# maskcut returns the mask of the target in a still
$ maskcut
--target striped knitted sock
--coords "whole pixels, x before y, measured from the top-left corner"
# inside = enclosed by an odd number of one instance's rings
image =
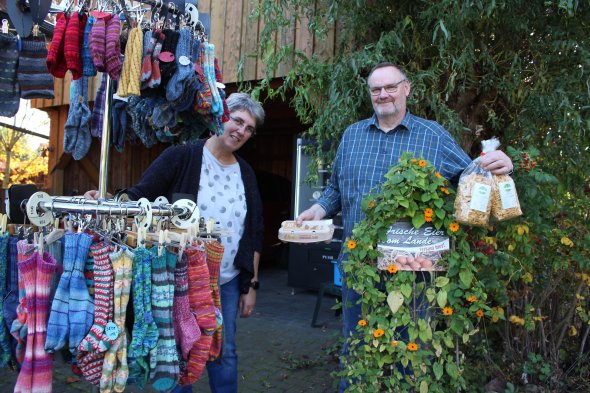
[[[221,117],[221,121],[224,123],[228,121],[229,121],[229,117],[230,113],[226,100],[225,101],[226,95],[224,89],[220,89],[219,93],[222,100],[223,106],[223,113]],[[218,59],[214,57],[214,62],[215,78],[217,82],[222,83],[223,83],[222,75],[218,64]]]
[[[211,294],[208,269],[205,258],[205,252],[194,249],[185,250],[188,258],[189,294],[189,301],[192,311],[196,316],[197,322],[202,331],[202,335],[192,348],[189,354],[187,365],[186,373],[181,376],[181,385],[188,385],[192,384],[199,378],[208,359],[210,349],[212,341],[212,335],[216,326],[215,310]]]
[[[96,20],[94,16],[90,15],[88,18],[85,26],[81,52],[83,75],[86,76],[95,76],[97,73],[96,67],[95,67],[93,62],[89,43],[90,37],[90,33],[94,24]]]
[[[105,18],[101,17],[96,17],[94,24],[90,32],[89,39],[89,47],[92,58],[93,63],[97,70],[101,72],[105,71],[105,54],[106,32],[106,23]]]
[[[20,272],[20,266],[19,269],[18,282],[19,302],[17,309],[17,318],[14,320],[10,330],[17,343],[15,350],[15,356],[18,362],[22,364],[24,360],[26,347],[26,342],[28,334],[27,321],[29,312],[26,297],[26,291],[24,277]],[[34,248],[34,245],[30,244],[25,240],[17,241],[17,264],[26,261]]]
[[[110,257],[115,275],[114,298],[114,321],[118,328],[118,334],[112,345],[105,354],[100,382],[100,388],[101,392],[111,392],[115,390],[116,377],[120,368],[126,367],[126,357],[122,355],[126,352],[127,343],[125,331],[125,323],[126,309],[129,298],[132,254],[128,251],[121,250],[110,254]],[[125,386],[127,377],[125,373],[122,383],[123,391]],[[125,360],[125,366],[121,363]]]
[[[120,58],[121,54],[120,45],[120,33],[121,29],[119,16],[115,13],[106,23],[105,36],[106,34],[105,55],[105,67],[111,79],[118,80],[121,70],[121,63]]]
[[[37,272],[36,269],[36,260],[37,252],[32,256],[18,264],[19,272],[24,284],[26,293],[26,302],[28,313],[26,322],[27,328],[26,349],[24,357],[14,390],[15,393],[20,392],[32,392],[34,368],[34,354],[35,316],[35,302],[36,298],[35,293],[35,285]]]
[[[165,38],[164,34],[160,32],[157,39],[152,56],[152,61],[151,74],[148,82],[147,83],[149,88],[155,88],[159,86],[161,82],[161,75],[158,55],[161,53],[162,46]]]
[[[222,244],[216,241],[211,241],[206,243],[207,266],[209,271],[211,292],[216,309],[216,313],[220,316],[222,312],[218,281],[219,282],[220,267],[224,251],[224,248]],[[213,336],[213,340],[209,354],[209,361],[214,360],[219,357],[222,347],[222,323],[218,323]]]
[[[205,69],[206,45],[202,44],[200,47],[200,51],[197,63],[195,69],[199,77],[200,84],[199,89],[196,94],[196,103],[195,108],[197,112],[203,115],[210,114],[213,103],[213,98],[209,83],[206,76]]]
[[[79,351],[93,352],[94,351],[103,352],[107,351],[114,342],[114,338],[109,338],[105,332],[105,327],[108,322],[113,320],[113,290],[114,276],[113,267],[109,258],[109,254],[114,250],[110,244],[103,242],[93,244],[90,248],[94,261],[94,270],[95,292],[94,304],[95,306],[94,323],[87,335],[81,342],[78,348]]]
[[[49,309],[49,305],[50,283],[56,266],[56,262],[50,254],[45,252],[42,258],[38,253],[34,253],[37,268],[35,287],[35,319],[33,367],[34,372],[33,374],[32,391],[37,393],[51,393],[52,389],[52,358],[50,354],[46,352],[44,348],[46,343],[47,327],[47,320]]]
[[[61,277],[51,306],[51,310],[47,327],[47,334],[45,350],[49,352],[54,352],[64,347],[69,333],[69,309],[70,283],[79,237],[74,233],[69,232],[64,235],[64,256],[63,261],[64,271]]]
[[[91,235],[84,233],[77,233],[78,238],[78,246],[75,256],[74,263],[70,285],[69,321],[70,331],[69,347],[72,354],[76,354],[79,344],[86,335],[92,324],[94,313],[94,306],[93,301],[88,292],[85,279],[83,274],[83,270],[93,238]]]
[[[6,295],[6,286],[3,284],[6,283],[7,273],[8,251],[8,245],[9,237],[8,233],[0,235],[0,310],[3,310],[4,306],[4,299]],[[4,315],[0,311],[0,368],[6,367],[11,358],[11,350],[8,336],[5,328]]]
[[[200,338],[201,333],[195,318],[190,309],[188,294],[188,262],[186,254],[185,252],[177,263],[174,273],[175,279],[174,290],[175,288],[173,310],[174,328],[178,343],[181,349],[181,354],[183,359],[188,359],[188,355],[195,342]]]
[[[205,73],[209,82],[211,91],[213,97],[213,101],[211,109],[211,113],[215,116],[220,118],[223,114],[223,106],[216,83],[215,73],[214,66],[214,58],[215,60],[214,51],[215,45],[210,43],[205,45],[206,51],[205,61],[206,61],[205,69]]]
[[[47,56],[46,63],[49,71],[55,78],[64,78],[67,71],[67,66],[64,54],[65,32],[69,17],[64,13],[59,13],[57,16],[51,44]]]
[[[19,303],[18,296],[18,287],[17,246],[18,238],[11,236],[9,239],[7,273],[8,278],[6,284],[8,293],[4,301],[4,304],[3,313],[9,332],[14,320],[16,320],[16,310]]]
[[[132,282],[132,268],[133,254],[128,251],[123,254],[122,258],[124,259],[122,270],[122,291],[120,303],[120,326],[122,326],[121,332],[122,332],[120,348],[117,352],[117,358],[119,366],[115,369],[114,374],[115,381],[114,386],[114,390],[117,392],[124,392],[127,381],[129,372],[127,360],[127,335],[124,330],[126,319],[126,313]]]
[[[149,80],[151,75],[152,69],[152,55],[158,36],[155,31],[145,33],[143,40],[143,58],[141,66],[140,81],[145,82]]]
[[[174,296],[174,272],[177,256],[166,250],[162,256],[154,255],[152,275],[153,288],[152,293],[152,304],[154,316],[159,332],[159,337],[156,347],[154,348],[156,361],[155,368],[151,369],[152,386],[159,391],[166,391],[172,389],[177,383],[179,376],[179,372],[178,355],[175,342],[172,315]],[[154,248],[157,254],[157,247]]]
[[[80,42],[79,38],[80,32],[80,26],[79,13],[74,11],[71,15],[66,28],[64,42],[64,52],[67,68],[71,71],[73,80],[79,79],[82,75],[82,62],[80,54]]]

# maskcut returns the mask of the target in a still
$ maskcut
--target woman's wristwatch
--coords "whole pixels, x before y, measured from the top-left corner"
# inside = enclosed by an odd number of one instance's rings
[[[251,289],[252,287],[254,290],[258,290],[259,288],[259,281],[251,281],[249,285]]]

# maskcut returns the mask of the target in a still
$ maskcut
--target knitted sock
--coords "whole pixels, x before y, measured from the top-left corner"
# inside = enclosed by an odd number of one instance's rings
[[[118,152],[122,153],[124,151],[126,134],[128,125],[128,115],[126,110],[127,106],[127,102],[122,100],[113,99],[112,104],[112,144]]]
[[[15,387],[13,392],[32,392],[34,368],[34,345],[35,325],[36,321],[35,316],[35,285],[37,272],[36,269],[36,257],[39,255],[35,252],[32,256],[18,264],[19,272],[22,277],[24,283],[26,294],[26,303],[28,311],[28,315],[26,323],[27,327],[27,331],[26,350],[24,358],[21,364],[21,369],[19,373]]]
[[[96,76],[97,72],[96,68],[93,62],[91,53],[90,48],[90,34],[96,20],[94,16],[90,15],[87,20],[84,32],[81,55],[82,59],[82,67],[84,76]]]
[[[64,13],[59,13],[57,16],[51,44],[47,56],[46,63],[49,71],[55,78],[64,78],[67,71],[67,66],[64,53],[65,35],[66,28],[69,17]]]
[[[91,119],[91,135],[96,138],[101,138],[102,136],[103,128],[104,112],[106,97],[105,98],[106,93],[105,93],[108,74],[103,73],[101,78],[101,82],[96,94]]]
[[[126,313],[132,282],[132,268],[133,254],[128,251],[123,256],[124,260],[122,277],[122,292],[120,302],[120,318],[119,320],[122,332],[120,348],[117,352],[118,367],[114,372],[114,380],[115,378],[114,389],[117,392],[124,392],[129,373],[129,371],[127,360],[127,335],[124,330],[126,319]]]
[[[56,240],[51,242],[48,246],[48,251],[55,261],[56,265],[55,274],[53,275],[50,287],[51,288],[50,297],[51,302],[54,299],[57,288],[62,275],[64,270],[63,265],[63,257],[62,240]],[[66,233],[62,232],[62,236]]]
[[[74,265],[75,255],[77,251],[78,241],[78,236],[74,233],[69,232],[64,235],[64,256],[63,261],[64,271],[60,279],[52,304],[47,327],[47,337],[45,346],[45,350],[49,352],[54,352],[64,347],[69,333],[69,310],[70,282]]]
[[[80,117],[80,121],[78,129],[78,134],[72,156],[76,160],[80,160],[85,157],[90,149],[92,141],[90,126],[91,126],[91,113],[87,99],[88,91],[88,77],[84,77],[80,79],[82,82],[82,101],[79,105]]]
[[[114,338],[109,338],[105,332],[106,324],[113,320],[113,289],[114,277],[113,268],[109,259],[109,255],[113,250],[112,245],[102,242],[93,244],[90,248],[93,255],[94,265],[94,271],[95,293],[94,302],[95,308],[94,323],[90,330],[78,347],[78,351],[92,352],[96,351],[100,352],[104,352],[108,350],[115,340]]]
[[[123,66],[117,92],[119,96],[124,97],[131,95],[139,96],[141,94],[140,89],[141,65],[143,45],[143,33],[140,27],[138,26],[131,30],[126,48]]]
[[[213,103],[213,98],[211,89],[208,81],[206,75],[205,71],[206,45],[202,44],[200,47],[200,51],[197,63],[195,69],[199,77],[200,87],[196,94],[196,103],[195,108],[197,112],[204,115],[210,114]]]
[[[165,36],[162,46],[161,55],[170,53],[173,57],[175,55],[180,35],[180,33],[174,30],[170,29],[165,29],[163,32]],[[174,73],[175,73],[177,68],[176,64],[176,58],[170,61],[166,61],[162,60],[162,56],[160,56],[161,86],[165,87]]]
[[[152,69],[151,73],[150,78],[147,84],[149,88],[155,88],[159,86],[161,82],[160,62],[158,57],[161,52],[162,47],[165,37],[164,33],[159,33],[157,37],[157,41],[152,55]]]
[[[2,283],[6,283],[8,258],[8,247],[9,237],[8,233],[0,235],[0,283],[3,285],[0,285],[0,310],[3,310],[4,306],[4,299],[6,295],[6,286]],[[4,316],[3,313],[0,317],[0,368],[5,368],[8,364],[11,358],[11,349],[8,335],[7,337],[4,321]]]
[[[18,294],[18,278],[17,255],[17,246],[18,238],[14,237],[9,238],[8,252],[7,275],[8,278],[7,283],[7,291],[8,293],[4,301],[4,306],[2,311],[5,318],[6,325],[10,331],[13,321],[16,320],[16,310],[19,303]]]
[[[142,389],[146,386],[149,373],[149,367],[146,357],[150,350],[156,344],[158,331],[153,319],[151,308],[151,254],[146,248],[138,248],[135,253],[133,264],[133,285],[132,283],[134,312],[135,319],[132,332],[132,341],[128,348],[129,376],[130,381],[136,382]]]
[[[56,263],[49,253],[45,252],[42,257],[37,253],[33,253],[37,263],[35,268],[37,269],[35,287],[35,319],[33,367],[34,372],[32,386],[32,391],[42,393],[51,393],[52,389],[52,357],[44,349],[46,342],[46,325],[49,309],[49,304],[50,284],[56,265]]]
[[[106,23],[105,18],[97,16],[94,24],[90,32],[89,39],[89,47],[93,62],[97,70],[101,72],[105,71],[105,65]]]
[[[225,91],[222,89],[218,89],[223,105],[223,113],[221,119],[222,123],[229,121],[230,112],[227,103],[225,99],[226,97]],[[218,63],[218,59],[214,57],[214,62],[215,78],[217,82],[223,83],[222,76]]]
[[[86,78],[71,81],[70,88],[70,105],[66,122],[64,126],[64,152],[68,153],[72,153],[75,149],[84,110],[82,103],[84,100],[84,82],[88,83]]]
[[[216,320],[214,307],[210,289],[209,275],[204,252],[199,250],[191,249],[185,251],[188,258],[189,296],[189,301],[192,311],[196,317],[198,325],[201,329],[202,333],[200,338],[193,346],[190,352],[186,368],[186,373],[181,376],[180,385],[191,385],[199,378],[208,359],[212,340],[212,335],[216,326]]]
[[[10,33],[0,33],[0,116],[13,117],[17,112],[19,107],[20,99],[19,89],[17,81],[17,67],[19,55],[18,50],[18,38]]]
[[[190,53],[192,45],[192,35],[190,29],[185,28],[180,30],[178,42],[175,53],[176,71],[169,80],[166,86],[166,97],[169,102],[173,102],[179,99],[184,92],[186,80],[192,75],[194,75],[194,65],[190,60]]]
[[[221,117],[223,113],[223,106],[216,83],[214,65],[214,51],[215,45],[210,43],[205,45],[206,49],[206,60],[205,73],[210,86],[213,98],[213,101],[211,109],[212,114],[217,117]]]
[[[105,67],[110,77],[114,80],[118,80],[121,70],[121,64],[120,57],[121,53],[120,46],[120,35],[121,31],[120,20],[118,14],[114,14],[106,23],[106,40]]]
[[[46,63],[47,51],[44,34],[40,34],[36,37],[32,36],[21,39],[21,49],[18,66],[17,77],[20,88],[20,97],[26,99],[38,98],[45,99],[54,99],[54,82],[52,77],[48,72]]]
[[[70,337],[69,342],[70,352],[73,354],[77,353],[77,349],[80,343],[85,336],[92,325],[94,310],[94,306],[92,298],[90,297],[83,273],[84,266],[93,238],[91,235],[84,233],[78,233],[78,245],[74,261],[72,276],[70,282],[70,296],[69,311]]]
[[[150,375],[152,382],[152,386],[159,391],[166,391],[172,389],[177,383],[179,376],[179,370],[178,357],[174,335],[172,315],[174,296],[174,279],[173,274],[176,263],[176,255],[166,250],[162,256],[154,255],[153,260],[152,281],[153,285],[152,292],[152,306],[155,321],[158,327],[159,335],[156,347],[154,349],[155,367],[150,367],[151,371]],[[157,254],[157,246],[151,250]],[[151,363],[154,363],[150,356]]]
[[[132,254],[128,251],[117,251],[109,255],[115,275],[114,300],[114,321],[119,329],[118,334],[112,345],[105,354],[100,381],[100,388],[101,392],[111,392],[115,390],[116,378],[120,373],[123,390],[126,383],[127,375],[119,372],[121,368],[126,367],[126,356],[122,355],[126,352],[127,341],[125,331],[125,323],[126,309],[129,298],[131,271]],[[125,367],[122,363],[124,357]]]
[[[64,42],[64,52],[67,68],[71,71],[73,80],[79,79],[82,75],[82,60],[80,54],[80,42],[79,38],[80,32],[79,13],[75,12],[71,14],[71,15],[66,28]]]
[[[18,341],[15,350],[15,355],[18,362],[22,364],[24,360],[26,348],[26,342],[28,334],[27,321],[28,320],[29,308],[27,304],[24,276],[20,272],[20,267],[18,267],[19,274],[18,277],[18,289],[19,303],[17,307],[17,318],[14,320],[10,330],[12,335]],[[30,244],[25,240],[17,241],[17,264],[26,261],[34,248],[34,244]]]
[[[188,359],[188,355],[195,342],[200,338],[201,333],[194,316],[190,310],[188,291],[188,262],[186,253],[183,253],[182,257],[177,263],[174,273],[175,279],[175,287],[173,310],[174,328],[178,343],[181,349],[181,354],[183,359]]]
[[[218,286],[221,263],[224,251],[224,248],[222,244],[216,241],[211,241],[206,243],[207,266],[209,271],[211,292],[217,315],[222,315],[221,300]],[[209,354],[209,360],[214,360],[219,357],[222,347],[222,324],[218,323],[213,336],[213,340]]]
[[[92,256],[92,254],[89,254],[86,260],[86,263],[84,269],[84,275],[86,283],[89,293],[93,299],[94,297],[94,260]]]
[[[141,68],[141,72],[140,81],[145,82],[149,80],[151,75],[152,69],[152,54],[159,35],[160,34],[155,31],[149,32],[144,35],[143,44],[143,58]]]

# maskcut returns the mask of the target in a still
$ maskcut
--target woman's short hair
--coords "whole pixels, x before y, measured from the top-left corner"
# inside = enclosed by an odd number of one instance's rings
[[[231,93],[226,100],[230,113],[239,110],[244,110],[250,113],[254,118],[256,122],[256,128],[259,128],[264,123],[265,117],[265,113],[263,108],[261,104],[257,101],[252,98],[249,94],[243,93]]]

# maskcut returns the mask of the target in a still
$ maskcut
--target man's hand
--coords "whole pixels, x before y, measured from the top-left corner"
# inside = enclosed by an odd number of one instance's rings
[[[319,220],[323,219],[326,215],[326,211],[318,204],[314,204],[308,209],[302,212],[296,219],[296,223],[298,226],[302,225],[303,221]]]
[[[510,173],[513,169],[513,164],[511,160],[504,152],[499,150],[495,150],[482,156],[480,162],[482,168],[494,174],[499,175],[504,175]]]
[[[239,309],[240,307],[240,317],[245,318],[249,317],[253,312],[256,301],[256,290],[250,288],[248,293],[240,296]]]

